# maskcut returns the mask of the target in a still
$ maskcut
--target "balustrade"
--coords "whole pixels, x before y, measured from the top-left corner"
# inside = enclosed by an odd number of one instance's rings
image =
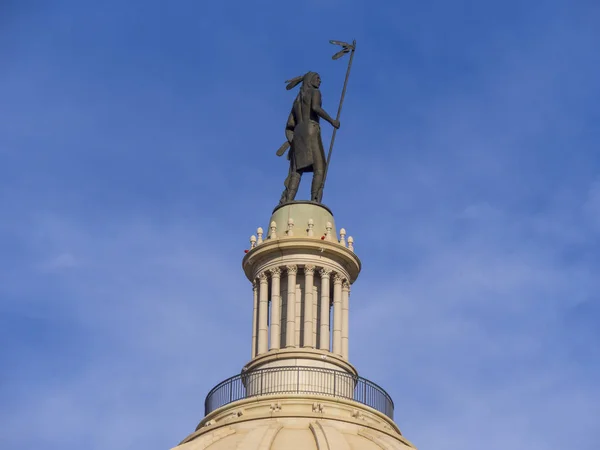
[[[205,415],[227,404],[243,399],[267,395],[288,394],[323,395],[355,401],[375,409],[393,419],[394,404],[388,393],[376,384],[364,378],[341,371],[330,369],[296,366],[252,370],[230,378],[220,383],[211,390],[205,399]]]

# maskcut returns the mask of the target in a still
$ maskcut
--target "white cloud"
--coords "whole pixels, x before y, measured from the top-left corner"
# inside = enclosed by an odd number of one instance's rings
[[[41,311],[50,329],[49,339],[78,339],[58,353],[40,344],[38,370],[46,371],[47,377],[18,395],[18,403],[2,413],[2,419],[13,438],[5,443],[14,445],[33,428],[39,441],[70,447],[85,442],[89,448],[131,448],[142,444],[153,445],[159,440],[166,449],[192,430],[203,415],[203,397],[213,385],[241,369],[250,352],[246,343],[250,328],[247,317],[251,309],[252,294],[239,269],[239,260],[224,261],[220,242],[204,239],[215,230],[187,227],[172,223],[159,227],[143,219],[121,221],[116,228],[90,231],[86,225],[55,216],[45,217],[23,231],[22,237],[31,241],[37,236],[44,236],[43,245],[49,247],[68,245],[87,262],[74,272],[60,270],[51,272],[52,287],[40,286],[40,293],[28,302],[2,303],[4,311],[20,321],[34,310]],[[43,277],[48,267],[34,264],[29,271],[23,266],[12,283]],[[15,379],[9,382],[16,387],[22,384]]]
[[[75,257],[75,256],[70,253],[61,253],[56,256],[51,258],[47,261],[41,264],[43,268],[50,271],[57,270],[73,268],[77,267],[80,264]]]

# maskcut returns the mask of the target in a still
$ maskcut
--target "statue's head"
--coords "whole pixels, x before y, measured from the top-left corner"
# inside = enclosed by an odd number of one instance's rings
[[[303,80],[303,84],[308,87],[319,88],[321,83],[321,79],[319,74],[315,72],[309,72],[304,76]]]
[[[321,83],[321,79],[319,74],[315,72],[307,72],[306,74],[287,81],[285,82],[289,84],[285,87],[288,90],[292,89],[300,83],[302,83],[302,86],[304,89],[309,88],[319,88]]]

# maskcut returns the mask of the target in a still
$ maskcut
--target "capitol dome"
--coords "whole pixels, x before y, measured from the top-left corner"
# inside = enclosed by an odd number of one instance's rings
[[[354,251],[354,241],[343,228],[337,230],[331,210],[323,205],[312,202],[289,202],[275,208],[265,234],[263,228],[258,228],[242,264],[245,275],[252,284],[252,331],[250,359],[239,373],[217,384],[208,394],[205,401],[205,416],[194,431],[173,450],[396,450],[416,448],[402,434],[393,420],[394,402],[383,388],[361,376],[349,360],[349,326],[350,290],[360,273],[361,263]]]

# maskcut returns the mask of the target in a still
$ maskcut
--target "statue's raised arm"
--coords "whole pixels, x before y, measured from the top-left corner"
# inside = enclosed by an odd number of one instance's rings
[[[339,120],[332,119],[322,107],[322,103],[321,94],[320,90],[316,89],[313,93],[312,106],[313,112],[319,117],[325,120],[331,124],[335,128],[339,130],[340,124]]]

